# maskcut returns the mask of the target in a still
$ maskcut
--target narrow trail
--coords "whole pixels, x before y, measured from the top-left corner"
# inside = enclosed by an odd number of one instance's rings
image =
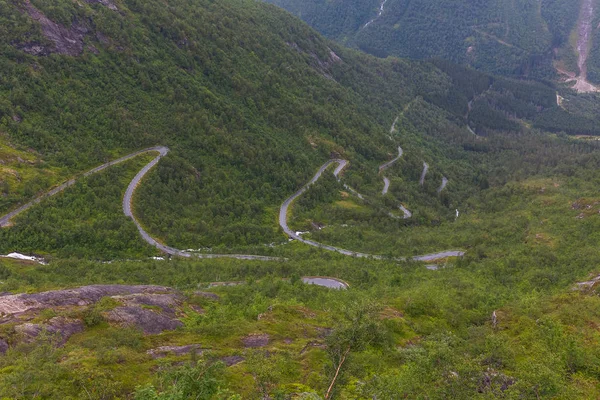
[[[366,23],[363,27],[363,29],[367,27],[371,24],[381,16],[384,10],[384,7],[386,3],[388,0],[383,0],[380,6],[377,16]]]
[[[421,175],[420,180],[419,182],[422,187],[424,185],[425,177],[428,171],[429,167],[429,166],[425,161],[423,164],[423,170]]]
[[[311,246],[353,257],[378,259],[388,259],[388,257],[357,252],[333,246],[328,245],[304,238],[288,227],[288,211],[290,206],[294,200],[306,192],[322,175],[331,164],[339,164],[333,174],[338,174],[346,166],[348,162],[342,159],[332,159],[324,163],[310,181],[282,203],[279,215],[279,223],[285,233],[291,238]],[[423,255],[419,256],[409,257],[392,258],[392,260],[401,261],[405,261],[411,259],[417,261],[430,261],[450,257],[459,257],[465,254],[461,251],[451,250],[442,252]]]
[[[143,228],[132,212],[132,203],[134,191],[147,173],[159,162],[161,158],[168,154],[169,148],[162,146],[157,146],[138,151],[99,166],[82,174],[83,178],[99,172],[111,166],[122,163],[144,153],[157,152],[160,154],[152,160],[140,170],[130,183],[127,189],[124,197],[122,206],[124,214],[132,219],[136,225],[144,241],[169,255],[189,258],[191,257],[203,259],[226,258],[231,258],[243,260],[286,261],[282,258],[254,255],[232,254],[199,254],[191,253],[164,245],[149,235]],[[51,197],[63,191],[74,184],[79,179],[75,177],[43,194],[37,198],[9,213],[0,218],[0,227],[5,227],[10,226],[11,219],[47,198]]]
[[[492,40],[493,40],[502,45],[511,48],[516,48],[524,51],[523,49],[510,43],[509,43],[494,35],[473,27],[472,29],[476,32]]]

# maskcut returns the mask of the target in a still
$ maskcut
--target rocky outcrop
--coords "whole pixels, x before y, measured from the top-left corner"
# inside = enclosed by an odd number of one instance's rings
[[[124,296],[113,296],[113,298],[123,303],[124,305],[132,307],[143,307],[143,306],[160,308],[162,312],[171,315],[175,315],[175,308],[181,305],[182,296],[176,293],[159,293],[147,294],[144,293],[140,294],[132,294]]]
[[[88,306],[95,303],[104,297],[143,294],[159,294],[170,293],[172,297],[175,293],[172,289],[160,286],[138,285],[131,286],[127,285],[91,285],[73,289],[52,291],[30,294],[21,294],[2,296],[0,298],[0,324],[4,319],[21,315],[27,312],[49,308],[76,306]]]
[[[57,346],[63,346],[71,336],[84,330],[84,323],[80,320],[62,317],[56,317],[51,319],[47,323],[39,324],[27,323],[15,326],[15,332],[21,336],[22,341],[27,342],[31,342],[44,331],[54,336]]]
[[[21,44],[17,44],[16,47],[20,50],[32,55],[37,56],[46,56],[50,54],[51,50],[38,42],[31,42],[29,43]]]
[[[193,293],[196,296],[206,298],[208,299],[217,301],[220,300],[220,296],[217,295],[217,294],[209,292],[197,291]]]
[[[270,338],[268,334],[252,334],[242,338],[242,340],[244,347],[249,348],[258,348],[267,346],[269,344]]]
[[[8,343],[5,340],[1,339],[0,340],[0,354],[4,354],[8,351],[9,347]]]
[[[54,337],[56,346],[63,346],[71,336],[84,330],[85,326],[82,320],[58,316],[42,323],[29,323],[41,311],[46,309],[61,310],[84,309],[94,305],[102,298],[109,297],[119,302],[121,306],[105,313],[108,321],[123,325],[137,327],[147,334],[154,334],[177,328],[183,324],[177,319],[177,310],[182,304],[183,296],[169,288],[160,286],[134,285],[92,285],[73,289],[52,291],[30,294],[21,294],[0,296],[0,324],[14,324],[15,342],[31,342],[43,332],[47,332]],[[0,354],[8,348],[6,338],[0,338]]]
[[[199,355],[202,354],[202,349],[200,344],[189,344],[191,345],[177,346],[163,346],[153,349],[148,350],[146,353],[154,358],[162,358],[171,355],[180,356],[195,353]]]
[[[100,4],[114,11],[118,11],[118,9],[116,5],[110,0],[87,0],[85,1],[89,4]]]
[[[233,356],[226,356],[221,358],[220,360],[228,367],[238,364],[245,360],[245,358],[241,356],[235,355],[231,355]]]
[[[485,373],[484,373],[479,386],[478,391],[480,393],[494,392],[498,393],[498,390],[500,393],[507,390],[516,383],[516,379],[510,376],[504,374],[489,367]]]
[[[168,330],[174,330],[184,325],[182,322],[175,318],[165,314],[144,308],[127,306],[125,307],[118,307],[106,313],[106,319],[110,322],[130,327],[135,327],[142,330],[146,334],[158,334]]]
[[[311,60],[310,62],[311,66],[315,69],[322,75],[329,79],[333,79],[332,75],[330,70],[333,65],[343,63],[343,61],[334,51],[327,47],[328,55],[322,59],[319,55],[312,51],[308,51],[304,49],[294,42],[287,42],[286,44],[300,53],[304,54],[309,55]]]
[[[33,43],[23,45],[19,48],[34,55],[45,55],[49,53],[54,53],[75,56],[83,54],[84,44],[83,38],[90,30],[83,25],[75,22],[69,29],[49,19],[28,0],[24,1],[25,10],[29,16],[40,24],[43,35],[55,45],[51,48],[47,48],[39,44]]]

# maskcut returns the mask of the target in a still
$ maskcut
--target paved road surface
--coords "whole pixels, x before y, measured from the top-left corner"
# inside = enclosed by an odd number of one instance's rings
[[[447,185],[448,181],[448,179],[446,177],[442,177],[442,181],[441,185],[437,190],[438,195]]]
[[[99,172],[109,167],[123,162],[145,153],[152,152],[157,152],[160,154],[138,172],[129,185],[126,191],[123,201],[123,211],[125,215],[131,218],[136,225],[143,239],[149,244],[170,255],[184,257],[193,257],[205,259],[222,258],[232,258],[244,260],[285,261],[284,258],[253,255],[229,254],[201,254],[191,253],[164,245],[153,238],[144,230],[139,222],[133,214],[132,207],[133,193],[145,175],[159,162],[161,158],[168,154],[169,148],[162,146],[157,146],[138,151],[99,166],[82,174],[83,178]],[[76,182],[77,178],[73,178],[49,191],[28,203],[5,215],[0,218],[0,227],[4,227],[9,226],[12,218],[44,200],[59,193],[72,185]]]
[[[425,177],[428,171],[429,167],[427,163],[425,162],[424,161],[423,166],[424,167],[420,178],[420,185],[423,186],[424,184]]]
[[[50,190],[31,201],[1,217],[0,218],[0,227],[6,227],[10,225],[10,220],[45,199],[53,196],[76,183],[77,178],[73,178]],[[152,147],[132,153],[123,157],[101,165],[93,169],[82,174],[82,176],[86,177],[103,170],[104,169],[131,159],[141,154],[154,151],[161,151],[165,147]]]
[[[148,243],[165,253],[176,256],[189,258],[193,257],[205,259],[220,258],[232,258],[246,260],[281,261],[286,259],[276,257],[236,254],[196,254],[167,246],[159,242],[147,233],[133,214],[132,208],[133,194],[143,178],[169,151],[168,147],[158,146],[138,151],[110,162],[101,165],[81,175],[89,176],[113,165],[121,163],[139,155],[149,152],[159,152],[158,156],[151,161],[139,171],[130,183],[123,199],[123,211],[125,215],[131,218],[136,225],[143,239]],[[310,181],[282,204],[279,217],[279,222],[285,233],[290,237],[310,245],[350,256],[383,259],[387,257],[356,252],[335,247],[304,239],[289,228],[287,224],[287,214],[290,204],[320,178],[324,171],[332,164],[337,164],[334,174],[339,180],[339,175],[348,162],[341,159],[328,160]],[[12,218],[44,200],[62,191],[75,183],[77,179],[73,178],[0,218],[0,227],[8,226]],[[461,256],[465,253],[458,251],[447,251],[443,252],[413,257],[411,258],[418,261],[428,261],[446,257]],[[399,157],[385,164],[383,169],[387,168],[402,155],[402,149],[399,147]],[[362,198],[360,194],[346,185],[344,186]],[[411,213],[402,207],[400,207],[406,215]],[[404,260],[407,258],[400,258],[396,260]]]
[[[280,209],[279,218],[279,223],[283,230],[289,237],[311,246],[353,257],[380,259],[387,259],[387,257],[363,253],[352,251],[337,247],[324,244],[304,238],[288,227],[288,213],[289,207],[294,200],[306,192],[322,175],[327,168],[332,164],[339,164],[335,171],[340,171],[340,164],[347,165],[347,160],[333,159],[323,164],[312,179],[304,186],[283,202]],[[447,251],[419,256],[409,258],[418,261],[429,261],[449,257],[459,257],[464,255],[464,252],[451,250],[453,251]],[[402,261],[410,259],[406,257],[400,258],[393,258],[393,260]]]
[[[381,172],[392,166],[395,162],[401,158],[403,154],[403,151],[401,147],[399,145],[398,147],[398,155],[393,159],[383,164],[379,167],[379,172]]]
[[[403,153],[403,151],[401,147],[399,145],[398,150],[398,156],[391,160],[383,164],[379,167],[379,171],[380,173],[392,166],[396,161],[402,157]],[[388,178],[384,176],[383,179],[384,183],[384,187],[382,191],[382,195],[383,195],[387,194],[390,184],[390,182]]]
[[[398,207],[403,213],[404,214],[403,219],[407,219],[412,217],[412,213],[402,205],[399,205]]]
[[[131,218],[137,227],[140,234],[145,241],[163,252],[170,255],[189,258],[192,257],[204,259],[223,258],[231,258],[245,260],[280,261],[284,261],[285,259],[277,257],[262,256],[256,255],[228,254],[206,254],[192,253],[164,245],[156,240],[147,233],[135,217],[132,211],[132,207],[133,195],[137,187],[146,174],[168,153],[169,149],[165,147],[161,147],[153,150],[160,152],[158,156],[140,170],[130,183],[123,199],[123,211],[125,215]]]
[[[382,195],[383,195],[387,194],[390,185],[390,181],[387,177],[383,177],[384,187],[382,191]]]

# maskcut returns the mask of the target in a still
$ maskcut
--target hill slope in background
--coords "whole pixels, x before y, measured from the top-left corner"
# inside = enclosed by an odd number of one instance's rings
[[[525,126],[517,120],[545,121],[545,129],[553,129],[552,115],[566,111],[556,105],[555,89],[536,83],[514,83],[443,63],[435,64],[394,59],[380,60],[327,42],[300,21],[274,7],[251,2],[197,3],[180,0],[166,7],[160,2],[90,2],[79,5],[66,1],[49,3],[36,0],[2,4],[2,95],[0,128],[15,147],[35,153],[40,160],[27,185],[20,186],[5,180],[1,209],[7,211],[36,191],[122,154],[158,144],[169,146],[172,151],[140,190],[136,210],[146,228],[169,245],[181,248],[258,245],[282,240],[274,220],[279,202],[302,185],[324,160],[335,154],[352,160],[347,176],[355,175],[376,193],[377,168],[397,146],[388,136],[389,127],[400,111],[412,103],[427,107],[429,113],[445,120],[467,140],[473,140],[466,123],[480,135],[496,130],[519,131]],[[0,252],[19,246],[24,251],[50,251],[54,245],[31,241],[33,220],[4,231]],[[439,162],[443,163],[447,142],[442,135],[434,142]],[[580,125],[570,125],[574,133],[587,133]],[[593,134],[595,125],[590,121],[586,126]]]
[[[260,399],[539,398],[598,398],[599,322],[597,288],[600,260],[599,145],[576,134],[598,134],[597,98],[539,82],[498,77],[440,60],[430,62],[374,57],[326,40],[302,21],[275,6],[248,0],[0,0],[0,215],[65,182],[74,184],[16,216],[11,227],[0,228],[0,255],[15,251],[41,256],[46,263],[0,257],[0,377],[0,398]],[[157,155],[139,151],[158,145],[164,155],[138,186],[132,202],[134,213],[151,236],[168,246],[212,253],[273,256],[278,258],[170,259],[142,240],[136,226],[120,209],[126,189],[137,173]],[[293,232],[301,231],[305,241],[290,240],[277,224],[281,204],[300,189],[332,158],[347,166],[335,176],[333,164],[293,204],[285,216]],[[320,275],[340,278],[349,290],[333,290],[303,283]],[[464,257],[437,258],[425,264],[410,257],[448,249],[465,252]],[[137,156],[93,174],[84,173],[131,153]],[[344,17],[348,27],[358,24],[350,12],[364,12],[357,3]],[[361,258],[344,255],[358,252],[378,256]],[[335,247],[349,249],[346,253],[327,251]],[[327,247],[309,246],[311,239]],[[369,5],[376,17],[378,4]]]
[[[326,1],[270,0],[276,4],[299,16],[322,33],[340,42],[379,56],[389,55],[419,59],[437,57],[468,65],[484,71],[505,75],[549,79],[567,78],[580,74],[587,75],[592,82],[600,83],[600,67],[597,48],[600,37],[599,23],[600,7],[594,0],[564,1],[508,0],[476,1],[454,0],[441,2],[430,0],[415,1],[409,0],[380,0],[368,1],[344,0]],[[585,67],[578,62],[578,57],[581,52],[587,53],[589,48],[590,55],[585,54]],[[580,36],[585,38],[585,43],[581,44]]]

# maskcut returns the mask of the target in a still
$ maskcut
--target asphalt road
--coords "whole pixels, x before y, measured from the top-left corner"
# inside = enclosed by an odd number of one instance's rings
[[[323,164],[314,176],[308,183],[287,199],[283,203],[280,208],[279,219],[279,223],[285,233],[291,238],[311,246],[353,257],[379,259],[388,259],[388,257],[357,252],[337,247],[324,244],[311,240],[303,238],[290,228],[287,223],[288,217],[288,211],[290,206],[294,200],[306,192],[322,175],[331,164],[339,164],[334,173],[338,174],[347,164],[347,160],[333,159]],[[430,261],[450,257],[459,257],[465,254],[461,251],[451,250],[442,252],[410,257],[393,258],[393,260],[404,261],[408,259],[412,259],[418,261]]]
[[[6,227],[10,225],[10,220],[45,199],[53,196],[61,192],[76,183],[77,178],[73,178],[52,189],[20,207],[0,217],[0,227]],[[161,147],[152,147],[132,153],[120,158],[101,165],[92,169],[82,174],[85,177],[89,176],[111,166],[124,162],[141,154],[153,151],[162,151],[159,149],[165,149],[168,153],[168,149]]]
[[[379,167],[379,172],[381,173],[382,172],[393,165],[396,161],[402,157],[403,153],[403,151],[401,147],[399,145],[398,150],[398,156],[391,160],[383,164]],[[382,191],[382,195],[388,194],[387,193],[389,189],[390,183],[390,182],[388,178],[384,176],[383,178],[384,186],[383,190]],[[393,131],[393,126],[392,129]]]
[[[152,152],[159,152],[157,156],[139,171],[130,183],[124,196],[122,206],[124,214],[132,219],[136,225],[141,236],[146,242],[169,255],[188,258],[192,257],[204,259],[223,258],[231,258],[245,260],[280,261],[286,261],[282,258],[256,255],[232,254],[199,254],[187,252],[182,250],[167,246],[159,242],[147,233],[135,217],[132,210],[133,197],[135,190],[145,176],[169,151],[168,147],[158,146],[138,151],[99,166],[81,175],[85,177],[101,171],[109,167],[123,162],[145,153]],[[342,159],[333,159],[326,162],[309,182],[290,197],[284,201],[280,209],[279,224],[289,237],[309,245],[349,256],[379,259],[383,259],[387,257],[351,251],[305,239],[290,229],[287,223],[287,215],[290,204],[320,178],[326,169],[332,164],[338,164],[333,173],[339,180],[339,175],[349,162]],[[0,227],[9,226],[11,219],[44,200],[61,192],[76,183],[77,178],[72,178],[20,207],[0,217]],[[463,256],[464,252],[460,251],[446,251],[442,252],[412,257],[413,260],[422,261],[429,261],[447,257]],[[380,171],[386,169],[402,156],[402,149],[398,147],[399,156],[380,167]],[[396,258],[396,260],[405,260],[408,258]],[[425,167],[423,175],[427,172]],[[407,212],[404,209],[406,219]],[[356,194],[362,198],[360,194]]]
[[[146,174],[159,162],[161,158],[168,154],[169,148],[162,146],[157,146],[138,151],[96,167],[80,175],[86,177],[99,172],[111,166],[124,162],[144,153],[153,152],[159,152],[158,156],[151,161],[139,171],[130,183],[126,191],[123,201],[123,211],[125,215],[131,218],[136,225],[143,239],[148,243],[163,252],[170,255],[189,258],[191,257],[204,259],[223,258],[233,258],[243,260],[286,261],[284,258],[255,255],[233,254],[201,254],[191,253],[164,245],[149,235],[143,228],[132,212],[132,207],[133,195],[137,187]],[[0,218],[0,227],[6,227],[10,225],[11,219],[47,198],[51,197],[61,192],[76,183],[77,176],[52,189],[31,201],[1,217]]]
[[[438,194],[442,192],[445,188],[447,186],[448,180],[446,177],[442,177],[442,181],[441,185],[437,190],[437,192]]]
[[[165,253],[174,256],[190,258],[210,259],[219,258],[231,258],[243,260],[281,261],[285,261],[285,259],[277,257],[262,256],[256,255],[232,254],[206,254],[192,253],[171,247],[165,245],[159,242],[147,233],[139,222],[135,217],[132,210],[133,195],[137,187],[146,174],[170,151],[165,147],[160,147],[152,149],[160,154],[139,171],[130,183],[123,199],[123,211],[125,215],[131,218],[137,227],[140,234],[145,241],[156,248]]]
[[[420,178],[420,185],[422,186],[424,185],[425,177],[428,171],[429,167],[429,165],[425,162],[424,161],[423,166],[424,167]]]

